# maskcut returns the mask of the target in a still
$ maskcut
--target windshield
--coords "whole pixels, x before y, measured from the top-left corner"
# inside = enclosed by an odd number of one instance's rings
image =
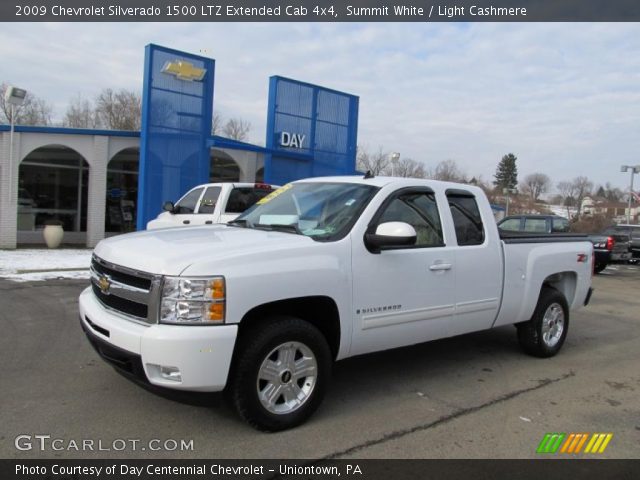
[[[287,184],[262,199],[230,224],[250,228],[282,231],[304,235],[320,241],[331,241],[339,239],[346,235],[364,208],[377,191],[377,187],[362,184],[309,182]]]

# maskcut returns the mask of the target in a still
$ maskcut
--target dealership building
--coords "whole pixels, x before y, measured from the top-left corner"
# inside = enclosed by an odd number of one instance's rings
[[[257,181],[280,184],[308,176],[355,174],[358,112],[358,97],[315,85],[278,76],[270,77],[265,147],[211,135],[213,111],[215,60],[154,45],[147,45],[145,53],[141,132],[29,126],[16,125],[12,136],[9,125],[0,125],[0,248],[44,243],[42,229],[51,219],[61,222],[65,231],[64,243],[93,247],[106,236],[144,229],[147,222],[159,214],[164,200],[176,200],[190,188],[200,183],[230,181],[252,182]]]

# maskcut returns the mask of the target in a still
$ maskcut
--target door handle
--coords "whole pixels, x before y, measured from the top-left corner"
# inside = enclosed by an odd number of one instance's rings
[[[183,224],[187,224],[186,225],[190,224],[190,220],[183,220]]]
[[[449,270],[452,268],[452,264],[448,263],[433,263],[429,268],[429,270],[434,271],[440,271]]]
[[[213,224],[213,221],[212,220],[209,220],[205,221],[205,224]]]

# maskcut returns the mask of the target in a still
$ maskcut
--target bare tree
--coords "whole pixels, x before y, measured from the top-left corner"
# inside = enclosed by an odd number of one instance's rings
[[[562,199],[564,205],[567,209],[567,217],[571,219],[570,211],[570,207],[575,205],[575,186],[573,182],[566,181],[562,181],[557,184],[557,188]]]
[[[139,130],[141,126],[141,97],[139,93],[122,89],[116,92],[110,88],[105,89],[97,96],[95,104],[95,115],[97,125],[105,128],[119,130]]]
[[[422,178],[426,178],[426,171],[424,165],[412,159],[408,158],[401,158],[394,167],[393,172],[394,176],[401,177]]]
[[[582,202],[585,197],[591,194],[591,192],[593,189],[593,183],[587,177],[583,176],[578,176],[572,181],[574,189],[574,196],[575,198],[577,211],[576,216],[579,217],[581,213]]]
[[[457,182],[466,182],[466,176],[462,173],[455,160],[449,159],[438,163],[435,168],[427,172],[427,177],[431,178],[435,180]]]
[[[222,129],[222,133],[225,137],[240,141],[243,141],[247,139],[248,133],[251,129],[251,124],[248,122],[238,118],[232,118],[227,121]]]
[[[71,100],[67,108],[63,122],[63,126],[73,128],[96,128],[96,117],[92,103],[87,99],[78,94],[76,97]]]
[[[551,183],[551,179],[544,173],[533,173],[526,176],[520,186],[521,191],[530,197],[532,201],[537,201],[540,196],[541,195],[547,192]]]
[[[365,146],[358,146],[357,151],[357,168],[359,171],[366,172],[368,171],[375,176],[387,174],[390,168],[390,154],[384,151],[381,145],[375,153],[370,153]]]
[[[20,125],[51,125],[52,107],[44,100],[28,92],[23,103],[23,104],[14,108],[15,118],[14,123]],[[0,86],[0,112],[3,116],[0,119],[1,123],[11,123],[11,106],[5,100],[5,92],[9,85],[3,82]]]
[[[213,113],[212,123],[212,127],[211,134],[214,135],[220,135],[222,131],[223,127],[223,119],[221,115],[217,113]]]

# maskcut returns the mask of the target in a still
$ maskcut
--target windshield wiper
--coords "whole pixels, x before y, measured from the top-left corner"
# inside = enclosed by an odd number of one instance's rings
[[[268,230],[273,231],[279,231],[287,233],[303,234],[302,233],[296,224],[255,224],[254,227],[260,229]]]
[[[232,226],[238,226],[244,228],[252,228],[253,224],[246,219],[235,219],[228,222],[227,221],[227,225]]]

